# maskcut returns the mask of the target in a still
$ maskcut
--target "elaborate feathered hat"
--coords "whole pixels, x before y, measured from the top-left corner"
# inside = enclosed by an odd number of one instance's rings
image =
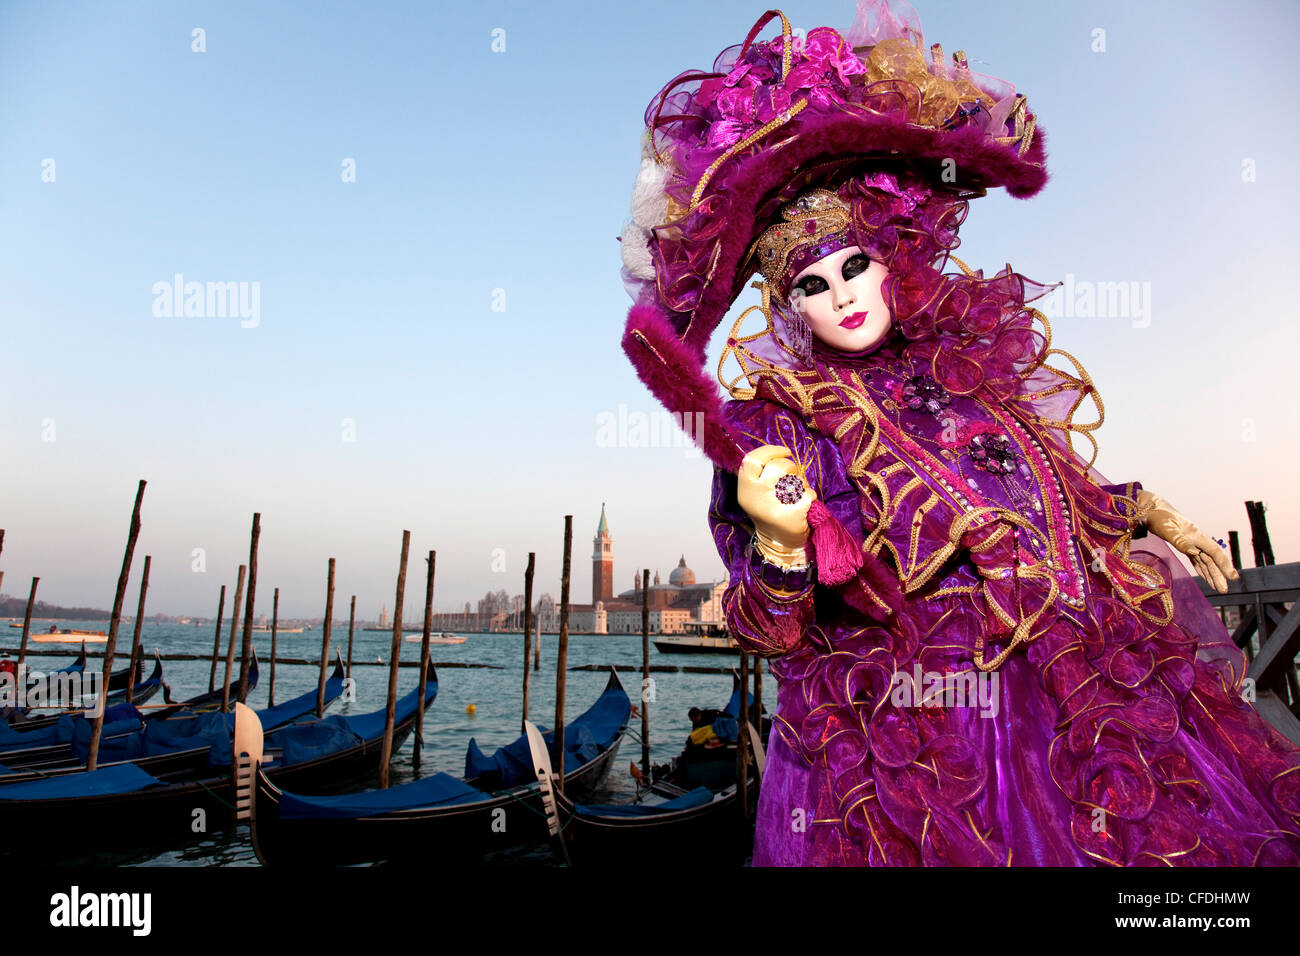
[[[703,371],[709,339],[758,266],[750,255],[755,241],[785,206],[810,189],[832,185],[861,170],[903,163],[945,187],[973,198],[996,186],[1021,199],[1035,195],[1047,182],[1043,133],[1023,96],[1006,82],[972,72],[961,50],[947,62],[938,43],[926,49],[916,12],[902,0],[861,0],[854,24],[843,34],[825,26],[796,39],[783,12],[767,11],[740,44],[722,51],[710,72],[688,71],[669,82],[647,107],[642,167],[632,201],[632,218],[621,236],[625,281],[634,299],[622,344],[645,384],[672,412],[704,412],[703,448],[716,463],[735,471],[741,458],[720,413],[718,388]],[[779,17],[782,34],[768,42],[755,40],[764,27]]]

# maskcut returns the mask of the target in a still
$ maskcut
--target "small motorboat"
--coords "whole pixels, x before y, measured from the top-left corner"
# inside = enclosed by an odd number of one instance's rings
[[[430,645],[453,645],[465,643],[467,638],[463,636],[458,636],[451,632],[443,632],[440,634],[430,636],[429,641]],[[413,634],[405,636],[405,641],[412,643],[421,643],[424,635],[420,634]]]
[[[35,643],[104,643],[108,640],[106,633],[102,631],[88,631],[73,629],[61,629],[56,625],[50,625],[48,631],[30,634],[30,640]]]

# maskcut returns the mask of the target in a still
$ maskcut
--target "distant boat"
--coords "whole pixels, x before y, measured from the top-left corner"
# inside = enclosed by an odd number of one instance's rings
[[[104,643],[108,640],[106,633],[102,631],[85,631],[73,629],[60,629],[55,625],[50,625],[49,630],[30,635],[30,641],[37,643]]]
[[[463,636],[458,636],[451,632],[442,632],[441,634],[435,635],[431,635],[429,641],[430,645],[452,645],[465,643],[467,638]],[[418,634],[410,634],[405,637],[405,641],[413,643],[422,643],[423,639],[422,631]]]
[[[728,653],[737,650],[738,646],[728,633],[724,624],[691,621],[686,623],[687,633],[680,635],[666,635],[655,639],[654,644],[659,651],[665,653]]]
[[[276,626],[276,634],[292,634],[301,633],[305,630],[302,626],[296,627],[290,627]],[[251,629],[251,633],[270,634],[272,629],[269,625],[254,625]]]
[[[656,638],[653,643],[658,650],[664,653],[729,653],[737,649],[737,644],[729,637],[708,637],[689,635],[674,635]]]

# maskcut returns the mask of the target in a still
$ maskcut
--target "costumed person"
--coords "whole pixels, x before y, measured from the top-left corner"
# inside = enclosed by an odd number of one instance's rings
[[[925,49],[915,13],[903,3],[865,2],[848,32],[818,27],[797,43],[783,14],[771,10],[707,72],[682,73],[651,101],[632,218],[622,237],[625,282],[635,299],[622,343],[643,381],[672,412],[705,416],[701,443],[717,466],[708,521],[730,575],[723,606],[734,639],[767,658],[780,687],[756,818],[755,865],[1294,865],[1300,862],[1300,753],[1243,699],[1244,660],[1174,549],[1220,592],[1237,576],[1222,548],[1139,481],[1113,485],[1093,468],[1102,403],[1079,361],[1053,347],[1046,317],[1026,304],[1048,291],[1009,268],[989,278],[952,256],[970,200],[997,186],[1026,199],[1046,185],[1044,137],[1023,96],[1007,83],[970,72],[965,55]],[[756,271],[763,301],[740,316],[726,341],[718,376],[734,400],[724,403],[703,368],[710,336]],[[782,36],[759,42],[758,33],[779,16]],[[1095,406],[1095,422],[1073,421],[1084,401]],[[1089,461],[1073,449],[1074,435],[1092,445]]]

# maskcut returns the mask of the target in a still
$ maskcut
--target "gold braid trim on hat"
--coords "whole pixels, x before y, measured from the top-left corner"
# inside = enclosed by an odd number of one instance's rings
[[[783,221],[766,229],[750,248],[747,258],[754,260],[756,269],[769,283],[779,287],[791,259],[797,252],[825,241],[845,231],[851,223],[851,207],[834,192],[826,189],[812,189],[781,208],[781,215]]]

